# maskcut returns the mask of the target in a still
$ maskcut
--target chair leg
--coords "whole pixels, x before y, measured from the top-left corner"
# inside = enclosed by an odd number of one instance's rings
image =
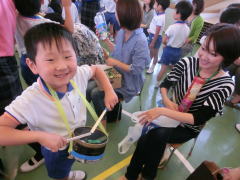
[[[194,141],[192,146],[186,158],[187,160],[192,154],[192,152],[195,146],[197,139],[198,138],[194,138]]]
[[[141,92],[139,95],[139,110],[142,111],[142,106],[141,101],[142,103],[141,98]]]
[[[117,116],[117,120],[121,120],[122,106],[121,102],[119,102],[118,112],[116,113],[118,113]]]
[[[171,151],[170,155],[166,162],[165,162],[163,167],[161,168],[165,168],[164,167],[168,165],[166,164],[168,164],[176,149],[172,147],[170,147],[170,151]]]

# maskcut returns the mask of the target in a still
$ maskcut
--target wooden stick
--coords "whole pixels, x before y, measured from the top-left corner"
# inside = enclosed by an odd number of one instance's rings
[[[92,135],[92,132],[93,134],[96,129],[98,125],[101,121],[107,111],[107,109],[105,109],[100,116],[90,131]]]
[[[91,132],[90,132],[77,136],[70,138],[67,139],[67,142],[73,141],[79,139],[83,138],[87,136],[90,136],[91,134]]]
[[[107,111],[107,109],[105,109],[102,113],[98,119],[95,123],[93,127],[91,128],[90,132],[77,136],[70,138],[67,139],[67,142],[73,141],[79,139],[83,138],[84,137],[89,136],[94,133],[97,127],[101,121]]]

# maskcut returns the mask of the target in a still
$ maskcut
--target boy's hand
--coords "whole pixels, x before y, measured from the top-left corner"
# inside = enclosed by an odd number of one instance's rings
[[[71,5],[72,1],[70,0],[61,0],[62,6],[65,7],[71,7]]]
[[[104,102],[106,107],[108,110],[112,110],[114,107],[118,102],[118,98],[115,92],[113,91],[109,91],[111,92],[105,92]]]
[[[43,132],[39,132],[39,138],[38,142],[43,146],[48,148],[49,149],[53,152],[56,152],[61,148],[65,146],[66,146],[67,142],[66,138],[63,137],[52,133]]]

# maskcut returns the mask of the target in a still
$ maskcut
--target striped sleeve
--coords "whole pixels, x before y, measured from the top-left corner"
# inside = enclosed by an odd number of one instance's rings
[[[222,112],[224,104],[227,99],[232,93],[234,89],[234,83],[232,82],[225,82],[221,87],[221,89],[219,89],[209,95],[207,99],[205,100],[204,105],[204,106],[208,106],[210,107],[214,110],[218,112],[216,115],[220,115],[224,114]]]

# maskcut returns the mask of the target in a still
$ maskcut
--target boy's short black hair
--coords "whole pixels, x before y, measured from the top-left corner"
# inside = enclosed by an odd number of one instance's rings
[[[220,17],[220,21],[221,23],[225,23],[234,24],[240,26],[240,8],[235,7],[232,7],[228,8],[224,11],[222,13]]]
[[[138,0],[118,0],[116,6],[116,10],[118,19],[121,27],[123,27],[129,30],[134,30],[140,27],[142,21],[143,13],[142,7],[139,2]]]
[[[32,16],[40,12],[41,6],[41,0],[14,0],[14,1],[16,8],[21,15],[24,16]]]
[[[176,4],[175,9],[176,9],[176,13],[179,13],[181,16],[180,20],[181,19],[183,21],[185,21],[191,14],[193,10],[193,8],[190,2],[186,1],[180,1],[180,2]]]
[[[157,4],[162,6],[163,10],[165,10],[169,7],[170,3],[170,0],[155,0],[155,1]]]
[[[44,24],[40,24],[33,27],[31,29],[27,31],[24,37],[24,41],[27,52],[27,57],[31,59],[34,63],[37,53],[37,48],[39,43],[42,43],[44,47],[45,46],[48,45],[51,47],[52,44],[55,40],[58,49],[59,51],[62,47],[61,46],[62,43],[60,42],[64,39],[67,40],[71,43],[74,50],[76,49],[72,35],[67,29],[62,26],[58,24],[52,23],[42,23]]]
[[[204,0],[193,0],[192,3],[194,6],[195,4],[194,15],[199,15],[204,9]]]

